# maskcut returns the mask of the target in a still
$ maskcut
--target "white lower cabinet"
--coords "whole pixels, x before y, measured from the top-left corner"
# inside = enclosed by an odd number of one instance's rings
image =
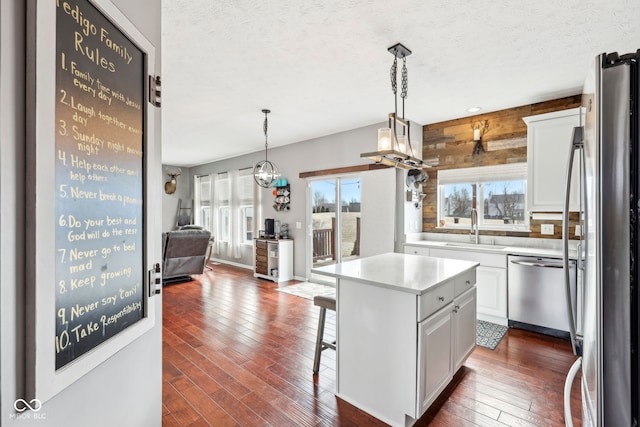
[[[453,316],[453,372],[455,373],[461,366],[474,349],[476,345],[476,302],[477,288],[474,287],[458,297],[454,300]]]
[[[487,267],[481,265],[477,269],[477,281],[476,285],[478,290],[477,303],[477,309],[479,317],[483,320],[491,321],[495,322],[499,319],[501,324],[506,324],[507,318],[507,271],[505,268]]]
[[[451,303],[447,308],[419,323],[418,352],[418,414],[422,415],[453,377],[452,360],[452,332],[453,328],[452,309],[453,305]]]
[[[476,288],[472,287],[457,297],[447,306],[418,324],[418,392],[417,399],[418,417],[422,415],[449,383],[454,375],[476,346]]]
[[[507,265],[506,254],[492,253],[486,253],[474,251],[468,251],[456,249],[436,249],[432,248],[429,256],[474,261],[479,262],[480,266],[476,268],[477,278],[476,284],[477,290],[477,317],[478,319],[504,325],[508,325],[507,310]]]

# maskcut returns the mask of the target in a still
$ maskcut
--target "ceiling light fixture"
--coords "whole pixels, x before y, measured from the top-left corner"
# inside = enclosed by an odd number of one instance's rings
[[[278,169],[275,164],[268,160],[267,154],[268,148],[268,119],[267,115],[272,111],[266,109],[261,110],[265,115],[263,127],[265,138],[265,159],[256,163],[253,170],[254,180],[260,187],[267,188],[271,187],[273,184],[280,176]]]
[[[394,94],[395,105],[394,112],[388,114],[388,127],[378,129],[378,151],[361,154],[360,158],[368,158],[374,162],[405,169],[420,168],[438,165],[438,158],[422,161],[420,153],[414,153],[410,138],[410,121],[405,119],[404,106],[408,91],[408,73],[406,65],[406,59],[412,52],[402,44],[398,43],[387,49],[394,56],[394,60],[390,72],[392,90]],[[398,58],[402,59],[401,80],[402,118],[398,117],[397,80]],[[402,133],[398,135],[398,125],[402,126]]]
[[[477,107],[477,106],[475,107],[471,107],[466,110],[467,112],[472,113],[479,112],[481,109],[481,107]]]

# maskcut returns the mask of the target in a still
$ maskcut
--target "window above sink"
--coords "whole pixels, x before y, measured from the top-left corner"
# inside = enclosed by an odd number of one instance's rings
[[[477,207],[479,230],[506,230],[529,231],[529,218],[527,206],[527,163],[515,163],[511,164],[457,169],[439,170],[438,175],[438,228],[445,229],[470,229],[473,205]]]

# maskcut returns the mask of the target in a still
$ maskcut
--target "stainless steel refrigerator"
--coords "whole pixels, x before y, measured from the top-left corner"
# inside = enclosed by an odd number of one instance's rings
[[[584,117],[583,126],[575,129],[573,146],[582,162],[577,162],[582,178],[581,186],[583,239],[579,248],[578,262],[584,282],[583,333],[582,345],[574,345],[575,350],[582,355],[570,370],[565,387],[565,423],[571,425],[569,393],[576,372],[582,369],[581,382],[583,426],[613,427],[637,426],[639,421],[638,368],[638,265],[636,261],[640,255],[638,237],[640,198],[639,85],[638,65],[639,51],[628,55],[604,54],[597,57],[589,72],[583,89],[582,104]],[[566,206],[563,230],[566,245],[568,219]]]

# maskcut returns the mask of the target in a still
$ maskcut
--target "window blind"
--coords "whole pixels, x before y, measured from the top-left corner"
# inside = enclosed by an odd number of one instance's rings
[[[253,174],[251,169],[245,169],[239,170],[238,179],[238,200],[240,205],[253,205],[253,199],[254,185]]]
[[[438,171],[438,185],[445,185],[484,182],[494,182],[514,180],[526,180],[527,176],[527,163],[513,163],[512,164],[454,169],[442,170]]]
[[[216,176],[215,187],[215,191],[214,196],[220,205],[229,205],[230,201],[229,176],[227,173],[223,173]]]

